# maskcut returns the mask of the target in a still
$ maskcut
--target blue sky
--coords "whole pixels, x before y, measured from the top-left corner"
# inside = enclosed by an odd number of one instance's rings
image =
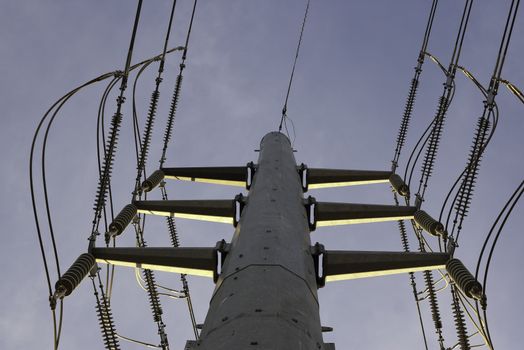
[[[1,152],[4,168],[2,214],[4,281],[1,286],[0,348],[52,349],[52,327],[42,266],[31,210],[28,176],[28,158],[32,133],[45,110],[68,90],[100,74],[123,68],[136,4],[131,1],[6,1],[0,5],[0,56]],[[296,125],[296,159],[313,167],[389,170],[399,125],[431,2],[427,0],[312,1],[287,112]],[[175,128],[167,162],[168,166],[241,165],[256,159],[259,141],[264,134],[277,128],[306,1],[199,1]],[[63,270],[86,249],[97,179],[95,144],[97,108],[104,84],[85,89],[65,106],[49,136],[47,159],[48,183],[54,223]],[[322,323],[335,329],[324,338],[342,348],[422,348],[422,343],[415,306],[407,275],[333,283],[320,290]],[[524,106],[501,85],[497,99],[501,113],[497,131],[483,159],[478,184],[456,255],[473,271],[483,240],[495,217],[522,178]],[[492,263],[488,289],[488,313],[495,347],[518,349],[523,285],[519,268],[523,206],[518,204],[502,235]],[[454,178],[465,164],[477,119],[482,111],[482,96],[469,80],[459,74],[455,99],[449,110],[436,167],[423,207],[436,216]],[[489,83],[510,1],[475,1],[461,61],[483,84]],[[113,307],[118,332],[155,344],[158,340],[143,291],[136,285],[132,270],[117,270]],[[85,282],[66,301],[62,349],[102,349],[91,286]],[[331,249],[366,250],[402,250],[396,224],[379,224],[317,229],[311,237]],[[445,77],[433,63],[426,60],[402,165],[421,132],[434,115]],[[160,53],[171,1],[145,1],[132,62]],[[135,176],[129,96],[124,108],[124,123],[113,177],[116,209],[128,204]],[[464,1],[440,0],[428,50],[448,64]],[[392,203],[391,193],[385,184],[361,187],[311,191],[317,200],[374,203]],[[178,220],[178,225],[183,246],[213,246],[217,240],[231,238],[231,226]],[[180,57],[173,53],[167,60],[149,169],[157,167],[162,133]],[[192,335],[184,302],[164,300],[165,320],[172,349],[180,349]],[[518,16],[502,77],[523,88],[524,79],[522,67],[524,25],[522,13]],[[239,190],[210,185],[170,183],[168,189],[172,198],[232,198]],[[213,285],[208,279],[190,278],[190,284],[198,321],[203,322]],[[179,1],[171,46],[182,45],[192,1]],[[153,64],[139,82],[138,109],[145,116],[157,66]],[[455,344],[448,290],[439,293],[447,347]],[[162,219],[152,218],[145,238],[151,246],[169,245]],[[430,348],[437,349],[427,303],[422,302]],[[160,282],[178,288],[178,276],[158,274]],[[120,244],[132,246],[134,237],[129,231]],[[107,108],[108,117],[116,110],[113,95]],[[135,345],[122,343],[122,349],[136,349]]]

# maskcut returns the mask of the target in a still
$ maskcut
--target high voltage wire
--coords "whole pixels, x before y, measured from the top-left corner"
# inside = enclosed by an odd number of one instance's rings
[[[286,94],[279,125],[278,130],[280,133],[282,130],[282,126],[284,125],[287,132],[286,119],[289,119],[287,115],[287,107],[293,81],[296,65],[299,56],[303,35],[309,11],[310,5],[310,0],[307,0],[306,6],[302,23],[300,34],[297,45],[294,58],[289,80]],[[293,126],[293,130],[295,130],[294,125]],[[289,131],[287,137],[289,138]]]

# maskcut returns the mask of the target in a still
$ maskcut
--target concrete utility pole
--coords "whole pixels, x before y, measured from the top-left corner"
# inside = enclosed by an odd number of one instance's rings
[[[258,165],[250,188],[248,200],[238,224],[213,295],[197,349],[328,349],[322,338],[317,291],[317,282],[314,261],[312,257],[308,217],[304,203],[302,184],[289,140],[281,133],[273,132],[266,135],[261,141]]]
[[[288,137],[278,132],[270,132],[262,138],[258,163],[241,167],[163,168],[152,174],[142,185],[142,191],[151,191],[166,178],[244,186],[249,189],[249,197],[238,196],[233,200],[188,200],[136,201],[126,206],[109,227],[109,236],[121,234],[137,213],[171,216],[235,224],[236,229],[230,244],[223,240],[213,247],[156,248],[152,247],[112,248],[96,248],[93,241],[88,253],[81,256],[57,283],[54,301],[71,293],[83,277],[93,270],[95,262],[196,275],[212,277],[216,285],[199,339],[187,342],[185,350],[237,350],[252,349],[335,350],[334,344],[323,342],[317,289],[332,281],[445,268],[449,253],[367,252],[325,250],[321,244],[310,245],[310,232],[319,226],[341,225],[370,222],[411,219],[431,234],[445,236],[446,232],[441,224],[416,207],[318,202],[312,197],[304,198],[304,193],[310,188],[321,188],[385,182],[389,182],[399,195],[409,196],[409,189],[397,175],[387,171],[372,171],[308,168],[304,165],[297,166]]]

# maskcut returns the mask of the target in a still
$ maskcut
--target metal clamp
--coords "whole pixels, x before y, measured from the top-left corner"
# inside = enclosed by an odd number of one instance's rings
[[[301,163],[301,165],[297,167],[297,170],[299,174],[301,181],[303,191],[306,192],[308,191],[308,166],[303,163]]]
[[[214,283],[216,283],[221,273],[221,270],[227,256],[230,250],[230,244],[226,243],[227,242],[223,239],[220,241],[218,241],[215,247],[216,266],[213,272],[213,279]]]
[[[234,227],[236,227],[239,221],[242,214],[244,208],[247,203],[247,197],[243,196],[242,192],[241,194],[236,195],[233,202],[234,210],[233,223]],[[237,205],[238,202],[238,207]]]
[[[317,202],[315,198],[311,196],[308,196],[308,197],[304,202],[307,214],[308,222],[309,227],[310,231],[314,231],[316,228],[317,206]]]
[[[326,252],[324,246],[318,242],[310,248],[312,256],[314,262],[315,274],[318,288],[325,287],[326,277],[323,270],[324,261]]]
[[[246,189],[249,190],[250,190],[253,180],[255,174],[257,170],[257,166],[251,161],[246,164]]]

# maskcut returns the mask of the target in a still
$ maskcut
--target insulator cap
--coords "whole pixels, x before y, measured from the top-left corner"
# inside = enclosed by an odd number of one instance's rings
[[[133,204],[127,204],[115,218],[109,226],[108,235],[111,237],[121,234],[124,230],[131,222],[137,213],[137,207]]]
[[[389,181],[395,192],[404,197],[408,197],[410,193],[409,187],[408,186],[402,179],[398,174],[393,174],[389,177]]]
[[[164,172],[161,170],[156,170],[142,183],[141,187],[144,192],[148,192],[152,190],[157,187],[164,178],[165,176]]]
[[[69,296],[72,292],[80,283],[94,266],[95,264],[95,257],[89,253],[85,253],[80,255],[77,259],[72,265],[62,276],[56,283],[55,286],[56,291],[61,293],[65,296]]]
[[[417,210],[414,215],[414,220],[417,224],[419,226],[423,229],[429,233],[434,236],[440,236],[444,237],[448,235],[447,234],[443,225],[443,224],[434,219],[428,214],[422,210]]]
[[[457,286],[466,296],[479,300],[483,300],[483,291],[482,286],[467,269],[464,265],[459,259],[454,258],[449,260],[446,264],[446,268],[450,276],[453,281]]]

